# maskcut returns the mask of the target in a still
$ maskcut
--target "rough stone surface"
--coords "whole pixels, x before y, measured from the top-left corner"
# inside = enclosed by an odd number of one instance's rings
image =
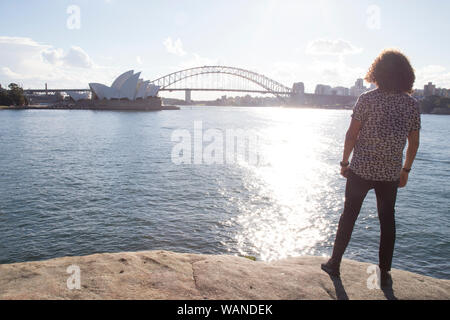
[[[450,280],[440,280],[404,271],[392,270],[393,284],[391,289],[384,290],[368,289],[367,284],[369,264],[347,260],[343,261],[340,280],[331,278],[320,269],[320,264],[327,259],[319,257],[298,257],[270,263],[255,261],[240,257],[185,254],[162,251],[102,254],[79,257],[65,257],[45,261],[0,265],[0,299],[189,299],[225,299],[286,300],[309,299],[319,300],[336,299],[368,299],[372,300],[385,299],[450,299]],[[68,290],[67,279],[72,275],[66,272],[70,265],[78,265],[81,271],[81,289]]]

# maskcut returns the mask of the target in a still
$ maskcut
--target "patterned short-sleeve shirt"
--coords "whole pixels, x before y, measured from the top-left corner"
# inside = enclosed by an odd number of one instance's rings
[[[409,133],[412,131],[421,129],[421,123],[420,112],[417,100],[407,94],[403,94],[389,93],[376,89],[360,96],[354,108],[352,117],[357,120],[361,121],[362,125],[353,153],[350,169],[355,173],[366,180],[381,181],[396,181],[399,179],[403,162],[403,153]]]

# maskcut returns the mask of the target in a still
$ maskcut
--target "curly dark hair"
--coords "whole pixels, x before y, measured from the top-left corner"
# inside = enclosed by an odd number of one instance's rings
[[[415,74],[408,58],[404,54],[397,50],[389,49],[390,50],[385,50],[377,57],[366,75],[365,80],[378,86],[378,88],[384,91],[398,93],[412,93],[415,80]]]

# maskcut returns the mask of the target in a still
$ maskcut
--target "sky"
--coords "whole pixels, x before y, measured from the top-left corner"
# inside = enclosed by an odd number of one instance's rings
[[[8,1],[0,0],[0,83],[4,86],[12,82],[20,83],[24,88],[43,88],[45,82],[52,88],[87,88],[89,82],[110,83],[120,74],[128,70],[142,71],[142,78],[152,80],[170,73],[190,67],[209,65],[223,65],[248,69],[265,75],[290,87],[295,82],[305,82],[306,92],[313,92],[317,84],[351,87],[357,78],[362,78],[377,55],[385,48],[398,48],[408,56],[416,71],[416,89],[431,81],[439,87],[450,88],[450,40],[448,42],[450,1],[434,0],[423,1],[409,0],[317,0],[313,1],[299,0],[145,0],[24,0]]]

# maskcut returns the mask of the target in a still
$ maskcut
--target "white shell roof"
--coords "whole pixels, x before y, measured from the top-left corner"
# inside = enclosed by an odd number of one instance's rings
[[[89,97],[89,93],[84,93],[72,92],[68,92],[68,95],[75,101],[83,100],[84,99],[88,99]]]
[[[116,88],[114,89],[120,90],[124,83],[134,74],[134,70],[131,70],[126,72],[121,75],[115,80],[111,86],[111,88]]]
[[[119,98],[122,99],[122,98],[126,98],[129,100],[135,100],[137,92],[137,85],[139,80],[140,72],[136,74],[135,74],[127,80],[126,81],[122,86],[120,90],[120,94]]]
[[[99,99],[101,100],[106,98],[107,93],[106,91],[110,88],[100,83],[90,83],[89,86],[94,93],[95,93],[98,98]]]
[[[109,100],[114,99],[123,99],[134,100],[138,98],[144,98],[156,96],[160,88],[150,83],[150,81],[145,81],[139,78],[141,72],[134,74],[134,70],[130,70],[119,76],[113,83],[111,87],[98,83],[90,83],[89,85],[92,90],[100,100],[105,99]],[[75,99],[76,94],[73,98]]]
[[[146,97],[155,97],[158,93],[159,92],[160,86],[156,86],[152,84],[150,84],[147,89],[147,90],[146,94],[147,93]]]
[[[141,83],[140,84],[137,92],[136,99],[141,98],[145,98],[145,97],[149,83],[150,83],[150,81],[146,81]]]

